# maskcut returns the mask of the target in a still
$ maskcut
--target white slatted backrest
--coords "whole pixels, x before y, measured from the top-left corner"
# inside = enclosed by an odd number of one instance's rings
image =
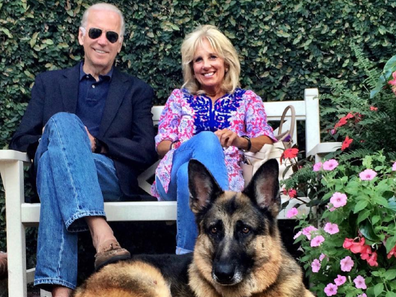
[[[306,147],[305,149],[307,153],[316,146],[320,141],[319,107],[318,92],[318,88],[313,88],[304,90],[304,100],[288,101],[282,101],[264,102],[265,109],[267,114],[267,121],[279,121],[284,110],[289,105],[293,105],[295,109],[297,121],[302,120],[306,121]],[[153,106],[152,111],[154,124],[157,125],[164,106]],[[294,133],[294,143],[297,143],[297,138],[296,125]],[[287,126],[285,126],[286,130]]]

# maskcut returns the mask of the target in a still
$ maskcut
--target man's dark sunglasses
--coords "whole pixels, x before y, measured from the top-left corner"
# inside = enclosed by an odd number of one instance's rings
[[[88,34],[88,35],[91,39],[95,39],[99,38],[102,34],[103,30],[98,28],[90,28]],[[108,31],[106,32],[106,36],[107,40],[111,43],[114,43],[118,41],[119,37],[119,34],[113,31]]]

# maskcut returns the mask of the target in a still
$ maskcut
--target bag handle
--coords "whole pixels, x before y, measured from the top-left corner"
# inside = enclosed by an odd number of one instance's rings
[[[295,109],[293,105],[288,105],[284,110],[281,117],[280,121],[280,125],[278,129],[279,132],[278,135],[277,139],[280,140],[289,136],[289,141],[284,141],[288,143],[288,142],[291,143],[293,138],[296,121]],[[287,113],[290,109],[290,128],[289,130],[282,133],[283,122],[284,123],[285,122],[285,118]]]

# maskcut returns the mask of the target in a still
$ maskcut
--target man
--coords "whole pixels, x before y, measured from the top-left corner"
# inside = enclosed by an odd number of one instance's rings
[[[52,296],[69,296],[76,286],[77,276],[77,232],[89,229],[92,237],[93,245],[97,252],[95,256],[95,270],[111,262],[131,257],[129,252],[120,247],[105,219],[103,201],[113,201],[133,196],[138,190],[137,177],[139,173],[154,162],[157,157],[155,152],[151,110],[153,91],[148,85],[136,78],[122,73],[113,66],[117,54],[121,50],[125,25],[122,14],[114,5],[101,3],[90,6],[84,14],[78,36],[79,43],[84,47],[84,60],[73,68],[43,73],[37,76],[32,92],[32,97],[20,126],[12,139],[10,148],[26,152],[34,162],[37,190],[41,203],[41,207],[35,280],[34,284],[52,292]]]

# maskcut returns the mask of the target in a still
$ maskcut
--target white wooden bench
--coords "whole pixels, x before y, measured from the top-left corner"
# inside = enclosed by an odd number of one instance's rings
[[[40,203],[25,203],[24,186],[24,168],[30,161],[25,153],[11,150],[0,150],[0,170],[5,192],[6,206],[7,243],[8,263],[8,284],[10,297],[27,297],[27,284],[33,281],[34,269],[26,269],[26,249],[25,228],[39,224]],[[269,102],[264,103],[269,121],[279,121],[285,107],[291,104],[295,107],[297,121],[305,121],[305,137],[306,145],[305,150],[310,155],[315,154],[318,161],[321,155],[340,147],[340,143],[320,143],[320,125],[318,89],[306,89],[304,93],[304,100],[293,101]],[[176,202],[156,201],[142,202],[106,202],[104,206],[108,221],[176,221]],[[156,163],[139,176],[139,186],[150,194],[150,184],[148,180],[153,177]],[[152,110],[154,124],[158,123],[163,106],[154,106]],[[285,218],[284,211],[279,218]],[[298,135],[295,130],[294,137]]]

